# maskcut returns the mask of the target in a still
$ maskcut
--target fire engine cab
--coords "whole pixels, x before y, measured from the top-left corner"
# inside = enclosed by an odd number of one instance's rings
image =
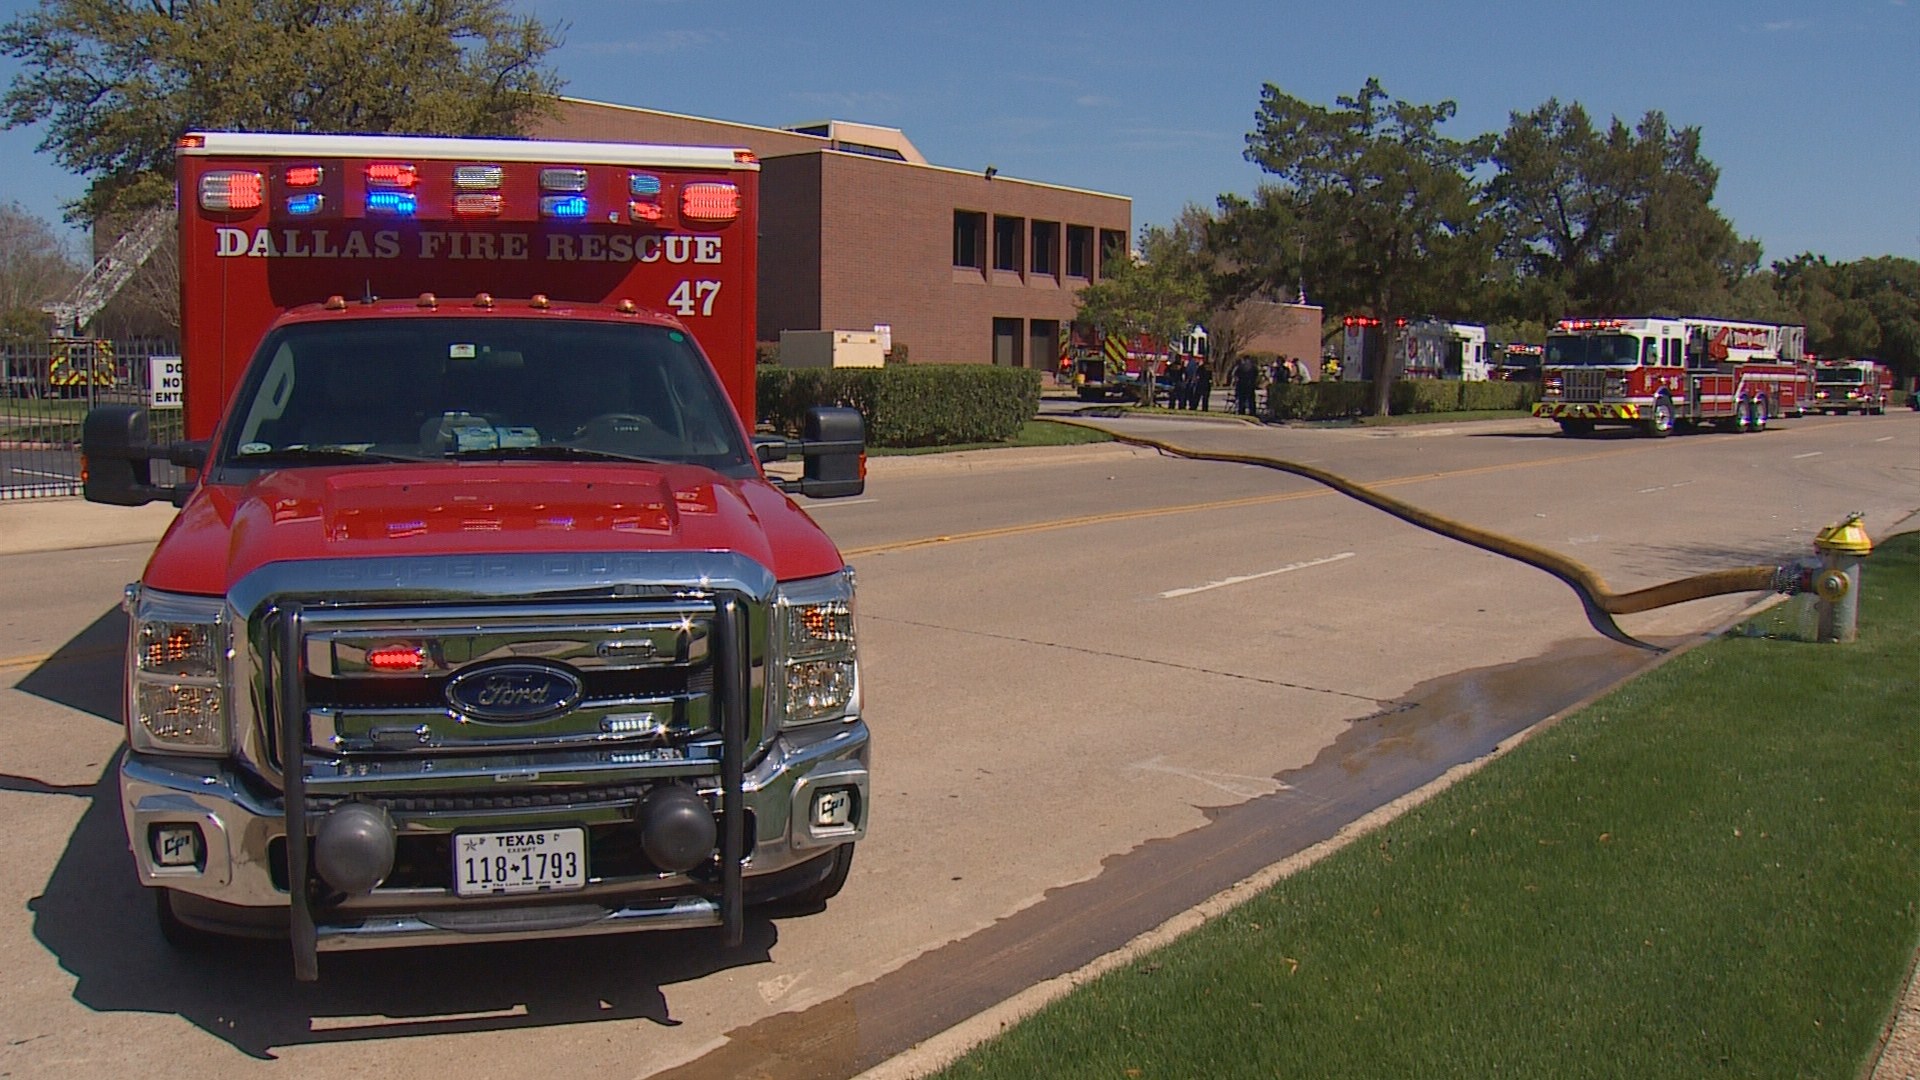
[[[1548,335],[1542,360],[1542,391],[1532,415],[1557,421],[1565,434],[1584,437],[1598,425],[1633,425],[1652,437],[1662,437],[1681,427],[1715,424],[1741,431],[1762,431],[1771,418],[1805,413],[1813,390],[1805,355],[1805,327],[1739,322],[1708,318],[1647,318],[1563,319]]]
[[[1863,415],[1883,415],[1892,390],[1892,372],[1877,360],[1856,358],[1841,360],[1818,360],[1814,367],[1815,390],[1809,410],[1826,414],[1857,412]]]

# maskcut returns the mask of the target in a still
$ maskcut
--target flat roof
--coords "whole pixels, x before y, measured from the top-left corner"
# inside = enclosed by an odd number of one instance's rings
[[[985,169],[966,169],[907,160],[899,160],[832,148],[830,137],[808,134],[788,128],[765,126],[671,112],[663,110],[561,95],[560,101],[586,106],[646,114],[793,139],[803,139],[819,144],[812,152],[831,153],[898,166],[926,169],[952,174],[978,177],[984,175]],[[1130,196],[1068,185],[1009,176],[996,170],[992,178],[996,182],[1020,184],[1071,193],[1131,202]],[[840,121],[856,128],[876,129],[880,126],[848,121]],[[767,153],[763,158],[793,155]]]

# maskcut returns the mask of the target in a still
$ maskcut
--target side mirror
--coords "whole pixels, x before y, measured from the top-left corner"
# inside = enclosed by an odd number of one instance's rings
[[[858,410],[848,407],[815,407],[808,412],[803,428],[803,438],[798,447],[804,461],[803,478],[782,484],[783,489],[812,498],[853,497],[864,492],[866,464],[863,420]]]
[[[83,493],[86,500],[110,505],[137,506],[151,502],[165,494],[151,484],[148,413],[143,407],[127,405],[103,405],[91,409],[84,418],[82,431]]]
[[[102,405],[89,410],[83,422],[82,437],[83,496],[89,501],[112,505],[138,506],[164,498],[183,506],[194,485],[154,486],[151,477],[151,461],[157,458],[195,470],[204,468],[209,452],[209,444],[203,440],[158,447],[151,445],[148,413],[144,407],[131,405]]]

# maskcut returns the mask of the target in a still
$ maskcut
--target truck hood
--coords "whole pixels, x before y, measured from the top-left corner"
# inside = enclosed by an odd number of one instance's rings
[[[555,552],[732,551],[758,562],[784,582],[840,570],[843,560],[826,534],[784,494],[763,479],[732,480],[698,466],[597,464],[588,466],[527,463],[444,463],[289,469],[268,473],[244,485],[202,485],[193,495],[155,550],[142,581],[151,588],[200,595],[224,595],[235,582],[268,563],[313,559]]]

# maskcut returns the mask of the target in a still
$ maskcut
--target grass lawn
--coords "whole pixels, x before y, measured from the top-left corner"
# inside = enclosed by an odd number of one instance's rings
[[[1013,438],[1004,441],[908,448],[869,447],[867,453],[871,456],[903,456],[955,452],[960,450],[1071,445],[1112,441],[1106,434],[1038,419],[1026,421]]]
[[[42,441],[78,441],[81,423],[89,403],[83,399],[44,399],[8,398],[0,401],[0,439]]]
[[[1167,948],[1107,973],[961,1059],[941,1075],[957,1077],[1810,1077],[1857,1080],[1892,1013],[1920,926],[1920,532],[1885,540],[1865,565],[1859,643],[1841,646],[1732,635],[1688,652],[1533,737],[1445,791]]]

